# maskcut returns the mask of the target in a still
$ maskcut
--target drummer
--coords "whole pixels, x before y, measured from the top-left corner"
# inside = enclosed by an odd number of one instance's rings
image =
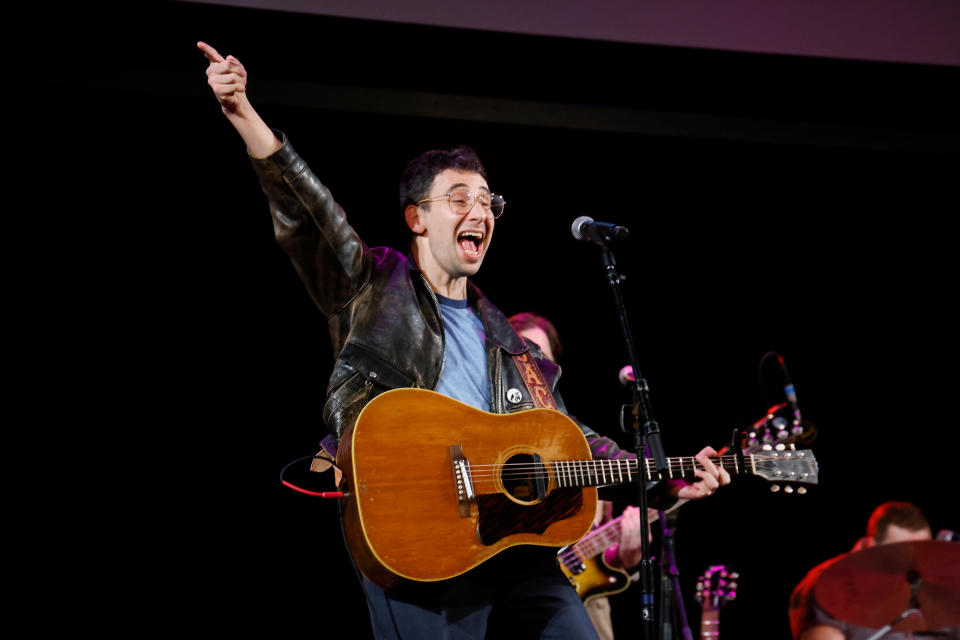
[[[877,630],[859,626],[831,617],[818,604],[814,596],[814,585],[827,568],[851,553],[873,546],[892,543],[932,539],[931,527],[920,509],[909,502],[891,501],[882,504],[875,509],[869,519],[867,527],[867,535],[859,540],[849,552],[830,559],[814,567],[795,588],[790,598],[789,615],[792,635],[795,640],[865,640],[876,634]],[[884,636],[885,640],[892,640],[914,637],[907,633],[893,631]]]

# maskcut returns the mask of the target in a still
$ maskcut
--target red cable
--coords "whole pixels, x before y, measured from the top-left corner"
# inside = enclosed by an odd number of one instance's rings
[[[324,498],[340,498],[344,497],[344,493],[339,491],[319,492],[310,491],[296,486],[284,480],[280,480],[282,484],[295,491],[308,495]]]

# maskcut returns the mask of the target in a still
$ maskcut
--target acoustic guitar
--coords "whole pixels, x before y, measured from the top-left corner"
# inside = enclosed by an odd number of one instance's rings
[[[463,574],[507,548],[518,545],[564,546],[579,540],[588,531],[596,513],[597,487],[662,478],[651,459],[593,460],[586,439],[576,423],[559,411],[541,408],[503,415],[487,413],[430,390],[397,389],[381,394],[368,403],[341,441],[336,463],[343,473],[342,519],[347,546],[359,570],[374,583],[387,590],[445,580]],[[734,474],[755,474],[772,480],[789,479],[807,483],[817,483],[817,463],[809,451],[720,456],[713,461]],[[693,457],[668,458],[667,478],[691,477],[697,464]]]

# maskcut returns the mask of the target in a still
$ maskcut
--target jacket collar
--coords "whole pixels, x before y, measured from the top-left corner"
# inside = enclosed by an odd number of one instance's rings
[[[486,337],[492,344],[507,351],[512,355],[520,354],[528,350],[528,346],[522,338],[515,333],[506,316],[471,282],[467,281],[467,295],[468,303],[478,312],[485,331]],[[416,273],[419,277],[416,279],[423,281],[428,286],[411,254],[407,254],[408,267],[412,273]]]
[[[494,345],[514,355],[522,353],[528,350],[526,343],[515,331],[507,318],[473,283],[468,281],[467,286],[468,301],[477,309],[484,327],[487,339]]]

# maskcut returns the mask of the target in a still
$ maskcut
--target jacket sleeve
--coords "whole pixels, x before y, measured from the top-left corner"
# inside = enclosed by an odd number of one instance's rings
[[[329,190],[325,187],[293,148],[283,133],[274,130],[283,145],[275,154],[263,159],[250,157],[263,191],[268,198],[276,240],[288,255],[311,297],[323,313],[328,317],[353,299],[366,283],[371,269],[372,258],[367,248],[348,222],[342,209],[334,200]]]

